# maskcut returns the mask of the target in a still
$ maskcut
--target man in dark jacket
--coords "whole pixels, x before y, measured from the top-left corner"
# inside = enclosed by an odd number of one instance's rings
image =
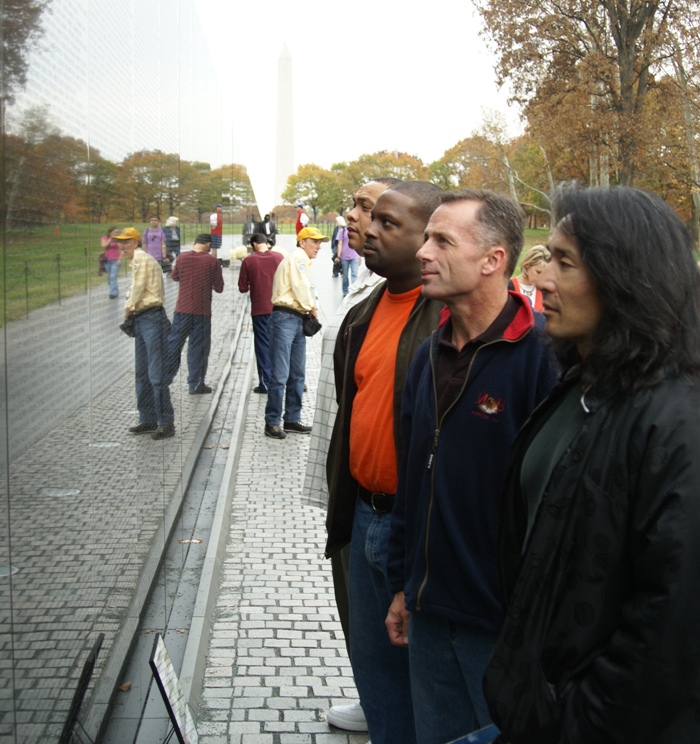
[[[508,292],[507,285],[523,244],[523,215],[516,202],[486,190],[447,193],[425,229],[426,242],[417,254],[422,263],[423,296],[446,302],[451,318],[420,347],[405,383],[402,410],[403,454],[391,527],[388,574],[395,597],[386,622],[392,644],[408,647],[416,731],[419,744],[443,744],[490,723],[481,687],[482,676],[504,619],[497,572],[497,545],[503,477],[510,449],[519,429],[555,382],[555,371],[542,329],[543,319],[520,294]]]
[[[329,495],[327,557],[336,554],[351,540],[349,586],[351,664],[373,744],[410,744],[415,741],[408,670],[408,657],[404,650],[391,647],[382,624],[391,600],[385,568],[389,523],[397,479],[397,463],[402,455],[399,422],[401,394],[408,367],[419,345],[437,325],[442,303],[421,297],[420,264],[415,258],[429,217],[439,203],[442,192],[429,182],[408,182],[394,185],[379,196],[372,210],[372,221],[365,233],[364,258],[369,269],[386,278],[386,283],[378,287],[368,298],[350,309],[340,329],[333,357],[339,408],[329,446],[328,463]]]
[[[700,276],[693,257],[694,240],[673,210],[656,196],[632,188],[582,189],[567,187],[555,194],[552,203],[553,232],[548,243],[553,258],[540,277],[547,333],[555,340],[565,379],[537,411],[517,438],[507,478],[500,545],[501,576],[507,600],[506,621],[486,674],[485,691],[491,714],[509,744],[688,744],[700,742],[700,495]]]

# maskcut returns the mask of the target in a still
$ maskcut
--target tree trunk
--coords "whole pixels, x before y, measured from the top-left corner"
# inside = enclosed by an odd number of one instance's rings
[[[690,228],[697,246],[700,240],[700,165],[696,143],[696,126],[688,91],[686,74],[680,49],[676,41],[675,45],[674,63],[678,83],[683,99],[683,107],[690,178],[690,185],[692,201],[692,218]]]

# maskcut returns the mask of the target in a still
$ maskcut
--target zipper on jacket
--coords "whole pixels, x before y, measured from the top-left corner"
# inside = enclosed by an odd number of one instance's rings
[[[500,342],[514,343],[520,340],[530,332],[530,328],[526,333],[514,340],[500,338],[482,345],[477,348],[470,362],[464,382],[459,394],[445,411],[439,421],[434,433],[433,446],[428,459],[427,468],[431,475],[430,480],[430,495],[429,506],[426,521],[426,526],[424,552],[425,569],[424,576],[416,595],[416,610],[421,611],[421,598],[429,578],[429,561],[428,557],[430,526],[434,497],[434,473],[433,466],[437,451],[441,425],[446,416],[461,398],[468,384],[472,368],[478,353],[482,349]],[[431,339],[430,362],[432,377],[436,421],[438,412],[437,405],[436,374],[433,351],[433,345],[436,341],[437,333],[436,331]]]

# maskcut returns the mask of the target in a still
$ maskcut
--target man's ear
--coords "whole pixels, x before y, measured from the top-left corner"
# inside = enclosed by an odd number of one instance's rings
[[[491,275],[503,268],[506,262],[506,250],[501,246],[493,246],[487,250],[482,266],[482,274],[487,275]]]

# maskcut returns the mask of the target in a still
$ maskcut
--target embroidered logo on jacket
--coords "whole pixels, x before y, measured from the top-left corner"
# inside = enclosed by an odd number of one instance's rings
[[[485,418],[494,418],[505,410],[505,403],[500,397],[496,398],[486,393],[479,393],[476,400],[477,410],[472,411],[475,415],[479,415]]]

